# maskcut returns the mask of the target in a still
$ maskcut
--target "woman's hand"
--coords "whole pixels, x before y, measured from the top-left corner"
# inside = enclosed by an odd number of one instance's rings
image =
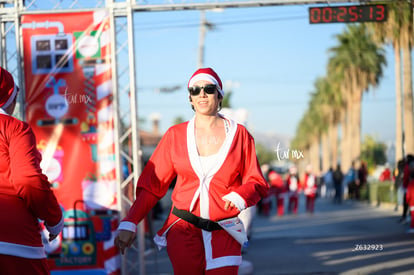
[[[228,210],[235,207],[235,204],[230,201],[226,199],[224,199],[225,203],[224,208],[226,210]]]
[[[125,230],[119,230],[119,232],[114,241],[114,245],[120,249],[121,254],[124,254],[126,248],[130,248],[136,237],[136,233],[131,231]]]

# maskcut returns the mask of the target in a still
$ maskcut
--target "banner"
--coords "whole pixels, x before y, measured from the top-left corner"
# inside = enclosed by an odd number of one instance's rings
[[[90,258],[103,254],[96,250],[98,240],[90,238],[102,232],[95,232],[97,222],[93,221],[96,210],[112,213],[118,212],[117,205],[114,134],[114,111],[112,93],[110,21],[107,10],[89,12],[22,15],[22,24],[26,120],[31,126],[36,136],[38,148],[42,154],[41,168],[48,177],[55,194],[65,212],[65,228],[60,239],[62,243],[53,245],[60,251],[60,260],[56,261],[56,265],[94,266],[103,261]],[[77,228],[77,216],[73,217],[72,213],[82,213],[81,229]],[[75,258],[83,252],[89,256],[88,260]],[[108,231],[111,239],[111,231],[115,231],[116,225],[103,228]],[[74,233],[79,230],[84,233],[79,241]],[[105,214],[105,225],[111,219]]]

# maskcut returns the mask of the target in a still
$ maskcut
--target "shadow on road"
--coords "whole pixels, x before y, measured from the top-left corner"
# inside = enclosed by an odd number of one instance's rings
[[[282,217],[271,216],[267,217],[257,216],[254,222],[253,237],[243,259],[252,262],[254,274],[379,274],[414,274],[414,235],[406,233],[407,225],[397,224],[399,213],[386,208],[373,207],[361,202],[346,201],[339,206],[326,199],[318,199],[314,215],[301,212],[297,215],[286,215]]]
[[[299,204],[299,214],[276,217],[274,209],[268,217],[256,216],[253,222],[252,238],[247,249],[243,251],[243,260],[251,266],[254,272],[249,272],[241,267],[239,274],[272,275],[302,275],[311,274],[315,275],[340,274],[354,275],[359,274],[379,275],[402,274],[414,274],[414,234],[406,234],[408,225],[397,223],[400,213],[385,207],[374,207],[364,203],[352,201],[344,201],[341,205],[333,204],[331,200],[319,198],[316,202],[314,214],[304,213],[303,198]],[[171,266],[165,249],[156,253],[155,249],[146,256],[146,274],[150,275],[154,274],[173,274]]]

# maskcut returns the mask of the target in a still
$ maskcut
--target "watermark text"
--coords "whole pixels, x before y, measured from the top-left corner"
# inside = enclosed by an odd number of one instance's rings
[[[280,162],[282,160],[295,159],[299,159],[304,158],[304,155],[302,151],[288,148],[285,149],[281,148],[280,143],[281,142],[279,142],[275,151],[276,153],[277,158]]]

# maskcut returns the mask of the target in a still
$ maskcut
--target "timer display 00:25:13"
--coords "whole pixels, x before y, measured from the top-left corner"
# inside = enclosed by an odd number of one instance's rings
[[[375,5],[356,5],[342,6],[320,7],[309,7],[309,21],[311,24],[322,23],[345,23],[368,22],[382,22],[386,21],[387,17],[387,9],[386,5],[382,4]]]

